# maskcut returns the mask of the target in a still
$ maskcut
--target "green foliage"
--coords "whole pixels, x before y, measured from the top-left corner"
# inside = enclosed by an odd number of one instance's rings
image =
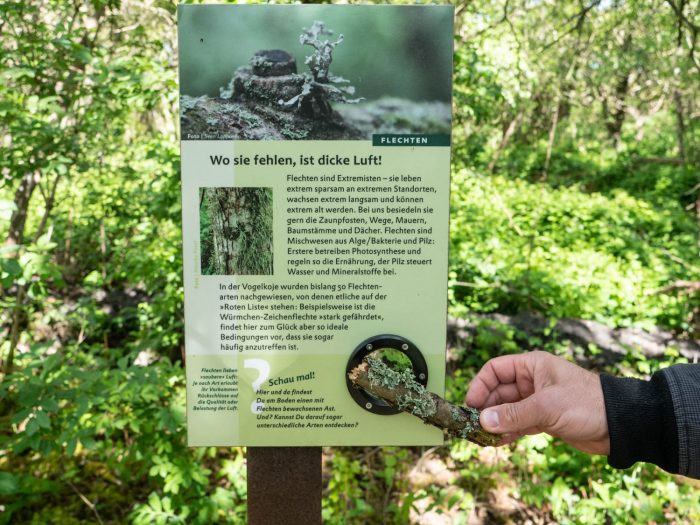
[[[21,357],[18,370],[0,385],[0,404],[13,407],[6,419],[9,431],[0,436],[0,448],[11,452],[15,459],[13,473],[0,478],[0,491],[9,503],[0,517],[0,523],[21,522],[36,512],[37,504],[43,509],[41,523],[64,523],[61,513],[57,517],[51,509],[59,507],[72,516],[91,520],[91,512],[81,501],[81,494],[89,500],[102,502],[96,508],[99,513],[138,523],[175,523],[196,521],[200,523],[234,522],[244,514],[245,474],[242,450],[187,449],[184,432],[184,375],[181,368],[164,359],[149,366],[130,364],[131,359],[125,356],[115,362],[99,357],[92,357],[76,347],[57,350],[47,356],[46,345],[35,345]],[[125,484],[131,488],[125,494],[122,488]]]
[[[694,305],[690,297],[661,294],[654,292],[678,279],[688,278],[688,268],[682,261],[684,254],[694,251],[696,227],[678,203],[670,202],[655,206],[620,189],[607,194],[583,192],[579,186],[552,188],[546,185],[496,176],[483,177],[467,169],[453,175],[452,188],[450,275],[452,284],[451,297],[455,312],[476,311],[517,312],[523,310],[537,310],[557,319],[563,317],[595,319],[614,325],[636,324],[646,326],[661,324],[683,330],[693,330],[686,320]]]
[[[393,447],[372,449],[334,448],[326,454],[327,466],[333,474],[323,498],[323,522],[331,524],[357,523],[380,524],[407,523],[415,499],[406,493],[410,487],[405,477],[414,455],[410,449]]]
[[[503,86],[499,84],[498,72],[490,60],[473,43],[463,39],[458,40],[454,54],[453,99],[454,107],[453,146],[455,166],[461,166],[471,162],[487,148],[489,135],[479,131],[497,116],[499,110],[505,102]]]

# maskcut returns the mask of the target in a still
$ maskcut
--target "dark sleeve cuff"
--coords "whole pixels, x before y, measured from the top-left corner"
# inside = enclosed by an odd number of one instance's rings
[[[610,454],[607,461],[613,468],[628,468],[638,461],[643,461],[653,463],[670,472],[678,472],[678,437],[672,399],[669,387],[663,373],[658,372],[648,381],[630,378],[618,378],[604,374],[600,376],[604,399],[610,439]]]

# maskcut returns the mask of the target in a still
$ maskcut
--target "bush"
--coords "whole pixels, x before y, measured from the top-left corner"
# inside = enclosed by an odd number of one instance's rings
[[[556,318],[568,317],[594,319],[613,325],[637,324],[643,326],[665,325],[678,330],[689,331],[688,314],[693,307],[688,298],[655,292],[677,279],[688,279],[688,267],[681,262],[683,254],[691,252],[695,244],[695,228],[692,220],[678,204],[670,203],[656,207],[622,190],[616,190],[607,195],[583,192],[578,186],[556,188],[523,180],[509,180],[501,176],[485,177],[465,169],[453,175],[452,187],[450,274],[452,307],[456,313],[534,310]]]

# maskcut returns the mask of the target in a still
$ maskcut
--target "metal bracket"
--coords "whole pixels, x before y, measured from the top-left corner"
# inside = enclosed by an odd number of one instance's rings
[[[384,334],[371,337],[362,342],[352,353],[347,363],[345,376],[348,390],[354,401],[364,409],[375,414],[384,415],[391,415],[400,413],[400,411],[382,400],[369,394],[352,383],[348,377],[351,370],[361,363],[366,356],[374,351],[384,349],[395,349],[405,354],[410,361],[417,381],[425,387],[428,381],[428,370],[426,361],[419,350],[412,342],[405,338],[397,335]]]

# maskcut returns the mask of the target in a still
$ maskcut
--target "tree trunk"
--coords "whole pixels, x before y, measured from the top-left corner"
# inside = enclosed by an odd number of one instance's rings
[[[57,189],[61,178],[60,175],[56,175],[48,195],[43,194],[45,201],[44,211],[39,225],[34,235],[34,241],[38,240],[43,234],[54,207]]]
[[[607,114],[607,104],[604,105],[604,112],[607,117],[606,127],[615,147],[618,147],[627,109],[626,105],[626,101],[629,89],[631,74],[630,68],[627,68],[619,73],[617,83],[615,87],[613,100],[614,110],[611,114]],[[621,47],[622,54],[630,52],[632,45],[632,38],[631,34],[627,34]]]
[[[14,201],[15,207],[10,219],[10,226],[8,236],[5,245],[12,246],[22,245],[24,241],[25,230],[28,208],[32,195],[36,187],[39,176],[35,173],[29,173],[23,177],[15,193]]]
[[[13,372],[15,352],[18,345],[21,333],[21,328],[24,321],[24,312],[23,305],[25,297],[25,290],[24,286],[18,286],[16,296],[16,303],[13,308],[11,317],[11,321],[9,333],[9,349],[4,364],[3,371],[6,377]]]
[[[555,108],[552,117],[552,121],[549,133],[545,162],[541,179],[543,182],[547,180],[550,162],[558,124],[560,112],[560,99],[558,96],[555,103]]]
[[[504,131],[498,148],[494,153],[492,158],[488,166],[488,172],[493,173],[496,165],[502,153],[505,149],[510,139],[516,130],[524,115],[523,111],[520,111],[510,122]]]
[[[614,104],[615,108],[612,114],[606,123],[606,127],[615,147],[619,145],[620,136],[626,113],[626,98],[629,85],[629,74],[625,74],[620,77],[616,86]]]
[[[675,106],[678,149],[678,156],[684,165],[686,161],[685,132],[685,123],[682,99],[680,93],[677,89],[674,93],[674,98]]]
[[[14,197],[15,208],[10,219],[10,226],[6,243],[7,247],[16,247],[22,245],[25,239],[25,231],[28,209],[31,198],[40,177],[37,173],[28,173],[21,180]],[[11,374],[13,369],[15,353],[19,340],[24,319],[24,308],[25,290],[24,285],[17,285],[15,293],[15,303],[9,316],[9,346],[3,369],[5,375]],[[18,257],[19,253],[15,250],[11,257]]]

